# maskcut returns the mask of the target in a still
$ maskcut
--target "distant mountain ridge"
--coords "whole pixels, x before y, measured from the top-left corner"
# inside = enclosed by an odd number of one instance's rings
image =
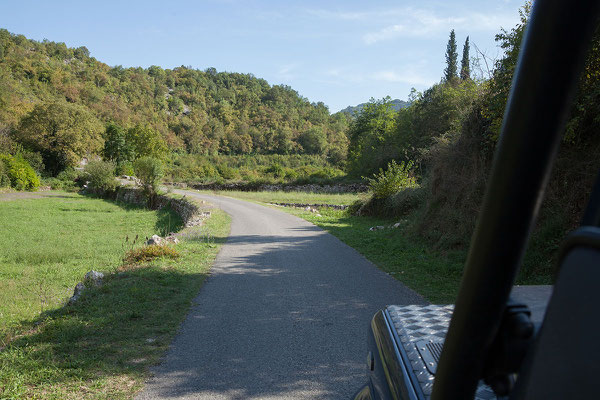
[[[344,113],[345,113],[351,116],[352,116],[356,113],[360,113],[362,110],[368,103],[361,103],[361,104],[354,106],[349,106],[339,112]],[[391,107],[396,111],[409,106],[410,104],[409,102],[397,99],[395,99],[390,102],[391,103]]]

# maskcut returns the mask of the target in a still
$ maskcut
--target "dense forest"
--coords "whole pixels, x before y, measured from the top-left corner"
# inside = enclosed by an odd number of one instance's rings
[[[156,153],[209,155],[278,154],[304,154],[317,155],[341,166],[346,156],[347,142],[345,132],[348,122],[347,114],[331,115],[323,103],[311,103],[287,85],[272,85],[250,74],[218,72],[212,67],[202,71],[183,66],[165,70],[160,67],[136,68],[111,67],[93,58],[85,47],[69,48],[64,44],[47,41],[38,42],[0,29],[0,150],[13,154],[19,146],[41,156],[44,167],[41,172],[52,175],[75,165],[82,157],[102,154],[108,141],[109,158],[131,158],[137,155],[151,155]],[[132,148],[119,155],[119,140],[125,140]],[[153,150],[141,149],[147,141],[152,142]]]

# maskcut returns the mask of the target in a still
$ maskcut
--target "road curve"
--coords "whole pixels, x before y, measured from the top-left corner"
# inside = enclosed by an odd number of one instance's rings
[[[423,298],[380,270],[353,249],[309,222],[278,210],[239,200],[181,191],[187,195],[208,200],[232,216],[231,234],[216,259],[209,278],[200,291],[187,317],[161,364],[152,371],[153,375],[136,399],[209,399],[213,400],[272,399],[348,399],[366,380],[366,333],[372,315],[387,304],[424,304]]]

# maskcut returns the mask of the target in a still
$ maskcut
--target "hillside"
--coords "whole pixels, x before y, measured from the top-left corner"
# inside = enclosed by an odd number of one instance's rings
[[[361,112],[365,106],[370,103],[362,103],[355,106],[349,106],[339,112],[344,113],[350,116],[353,116]],[[395,99],[390,101],[390,108],[396,111],[406,107],[410,106],[410,103],[399,99]]]
[[[75,105],[80,115],[90,115],[91,125],[100,126],[113,122],[125,128],[137,125],[147,127],[160,133],[170,151],[198,154],[314,154],[338,157],[346,152],[347,142],[345,134],[347,119],[345,114],[330,115],[328,108],[322,102],[312,103],[287,85],[273,85],[251,74],[220,72],[211,67],[203,71],[183,66],[167,70],[157,66],[138,68],[112,67],[92,57],[86,47],[69,48],[64,44],[45,40],[40,42],[0,29],[0,152],[14,146],[13,137],[24,117],[40,104]]]

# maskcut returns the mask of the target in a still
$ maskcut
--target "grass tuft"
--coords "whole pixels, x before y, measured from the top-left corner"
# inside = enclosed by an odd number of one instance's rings
[[[156,258],[165,257],[173,259],[179,258],[180,254],[178,252],[174,247],[165,245],[157,245],[155,244],[142,247],[128,251],[123,260],[125,264],[145,263],[153,260]]]

